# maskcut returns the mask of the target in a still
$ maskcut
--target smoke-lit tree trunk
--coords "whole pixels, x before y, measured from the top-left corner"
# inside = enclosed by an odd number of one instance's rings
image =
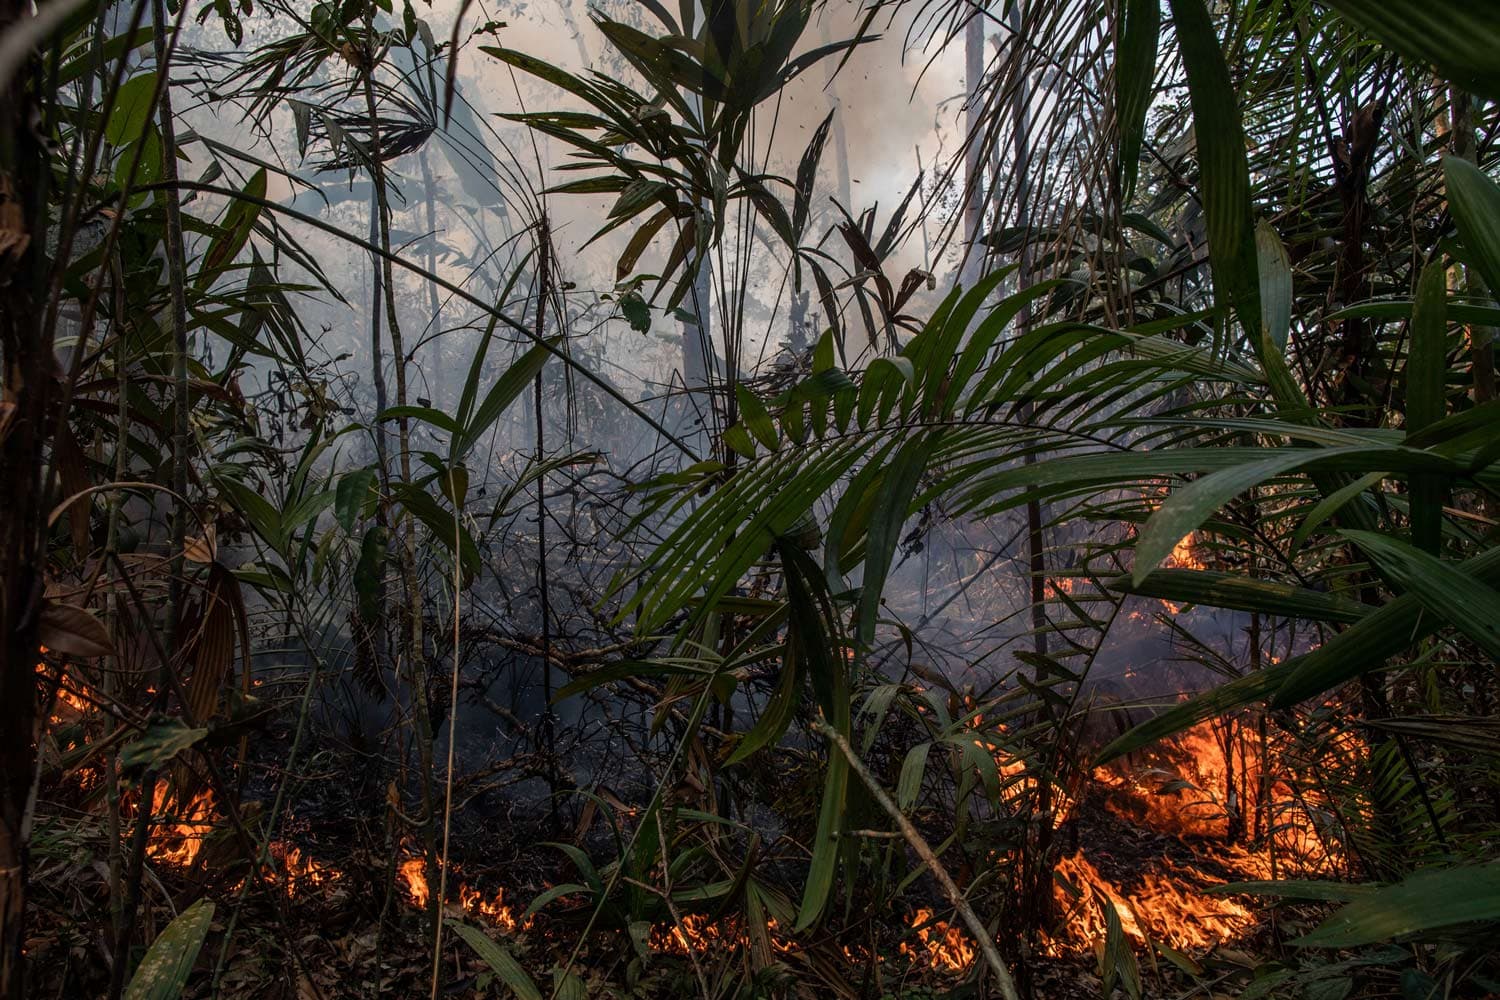
[[[442,362],[442,332],[441,303],[436,284],[427,280],[429,337],[432,344],[430,351],[432,356],[430,389],[433,405],[439,409],[445,408],[445,367]],[[437,265],[436,257],[437,231],[435,204],[435,185],[429,162],[426,144],[419,152],[419,160],[423,183],[426,221],[426,268],[429,274],[435,274]]]
[[[983,154],[981,141],[983,109],[981,94],[985,66],[984,51],[985,21],[981,11],[971,11],[965,34],[965,83],[967,94],[965,128],[965,146],[964,257],[965,264],[961,277],[964,285],[972,285],[982,272],[983,254],[977,243],[981,233],[985,200],[983,193]]]
[[[5,483],[5,513],[0,518],[0,724],[0,998],[20,1000],[24,991],[24,923],[28,869],[28,844],[33,783],[36,773],[36,665],[40,614],[45,583],[43,573],[46,508],[42,487],[54,370],[51,336],[41,323],[43,276],[42,188],[44,159],[33,122],[36,106],[34,61],[25,61],[0,98],[0,346],[4,391],[0,404],[0,482]],[[0,34],[8,39],[32,9],[24,0],[0,0]]]
[[[706,257],[701,262],[688,300],[689,310],[696,319],[692,322],[684,320],[682,324],[682,367],[684,382],[690,391],[701,390],[709,385],[712,366],[712,334],[713,330],[711,296],[712,284],[710,263]]]

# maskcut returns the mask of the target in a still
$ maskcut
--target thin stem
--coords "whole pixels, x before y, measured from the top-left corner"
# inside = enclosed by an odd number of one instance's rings
[[[891,799],[884,789],[868,770],[841,734],[820,717],[814,724],[814,728],[831,742],[846,758],[854,771],[867,787],[875,800],[897,825],[902,835],[918,856],[932,871],[949,902],[960,915],[996,978],[1005,1000],[1020,1000],[1015,983],[990,934],[926,841]]]

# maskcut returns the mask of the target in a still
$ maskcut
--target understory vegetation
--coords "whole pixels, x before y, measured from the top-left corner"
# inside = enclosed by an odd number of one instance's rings
[[[430,0],[0,0],[0,998],[684,997],[1476,999],[1500,995],[1500,414],[1493,354],[1500,313],[1500,10],[1481,0],[625,0],[435,4]]]

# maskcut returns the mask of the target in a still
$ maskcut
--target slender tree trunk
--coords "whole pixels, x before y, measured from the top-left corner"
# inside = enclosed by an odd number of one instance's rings
[[[965,181],[966,197],[964,211],[965,264],[961,277],[963,285],[971,286],[983,272],[984,250],[977,245],[983,223],[985,199],[983,191],[983,153],[980,138],[983,114],[982,88],[985,66],[984,48],[985,20],[982,11],[972,10],[965,31],[965,84],[967,91],[965,130]]]
[[[441,303],[436,284],[427,280],[429,316],[432,331],[430,354],[434,356],[430,369],[432,373],[431,391],[433,404],[437,409],[445,411],[445,398],[446,374],[442,359],[442,340]],[[436,274],[436,239],[435,186],[425,144],[418,155],[424,186],[427,235],[426,267],[429,273]]]
[[[402,655],[414,697],[418,735],[419,780],[422,805],[421,818],[427,881],[431,887],[438,884],[433,782],[432,718],[423,632],[423,604],[415,573],[416,553],[416,519],[406,513],[397,558],[405,602],[401,617]],[[378,311],[383,301],[394,363],[396,406],[407,405],[406,358],[396,304],[390,249],[390,209],[383,163],[378,110],[373,82],[377,55],[373,2],[366,7],[361,71],[367,118],[370,127],[369,168],[375,202],[375,226],[381,254],[378,270],[384,294],[373,307]],[[399,468],[403,483],[411,484],[409,420],[403,415],[397,419]],[[429,917],[434,924],[440,918],[442,903],[433,893],[429,901]]]
[[[553,698],[551,648],[551,613],[547,554],[546,475],[539,471],[537,481],[536,512],[538,529],[537,582],[539,599],[541,660],[544,700],[545,704],[541,728],[549,795],[549,814],[552,836],[557,837],[562,829],[559,815],[555,722],[552,702]],[[538,286],[535,331],[538,340],[546,334],[546,307],[551,288],[550,255],[550,230],[547,216],[544,212],[538,223]],[[536,446],[535,459],[539,470],[545,460],[545,430],[542,375],[539,371],[534,380],[534,397]]]

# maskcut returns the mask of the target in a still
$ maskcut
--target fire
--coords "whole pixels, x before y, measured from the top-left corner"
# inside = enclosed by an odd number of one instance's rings
[[[508,933],[513,933],[523,928],[516,915],[504,901],[504,889],[499,889],[493,899],[485,899],[481,893],[466,886],[460,886],[458,894],[460,907],[467,913],[484,918],[494,926]]]
[[[88,715],[94,707],[86,697],[89,693],[87,686],[79,686],[79,690],[73,690],[68,686],[70,681],[68,664],[64,663],[58,667],[54,711],[49,718],[50,724],[57,725]],[[38,677],[49,683],[52,679],[50,669],[45,660],[39,660],[35,665],[35,671]],[[44,657],[49,651],[47,646],[39,646],[39,654]]]
[[[1228,829],[1228,807],[1238,807],[1232,790],[1226,791],[1230,771],[1225,759],[1224,747],[1211,722],[1203,722],[1184,732],[1160,750],[1164,766],[1150,767],[1124,778],[1111,775],[1100,776],[1115,792],[1108,798],[1107,807],[1121,817],[1164,833],[1224,838]]]
[[[315,893],[339,881],[343,875],[339,870],[325,865],[306,855],[297,847],[284,848],[281,844],[272,844],[273,853],[280,853],[288,897],[294,897],[311,892]]]
[[[1207,568],[1205,563],[1195,555],[1195,534],[1191,533],[1178,540],[1167,557],[1166,564],[1174,568],[1202,570]]]
[[[901,942],[899,952],[914,962],[925,962],[934,972],[961,973],[975,960],[976,949],[966,934],[958,927],[936,919],[931,909],[919,907],[913,914],[909,925],[916,933],[917,943]]]
[[[1232,861],[1241,869],[1252,856],[1257,870],[1270,870],[1266,850],[1273,844],[1283,865],[1305,871],[1318,870],[1326,860],[1326,852],[1307,810],[1321,805],[1320,797],[1309,789],[1294,790],[1290,777],[1269,769],[1268,760],[1278,760],[1275,744],[1263,748],[1255,734],[1244,726],[1204,721],[1150,751],[1151,765],[1126,776],[1102,770],[1095,777],[1110,788],[1106,807],[1120,817],[1162,833],[1223,842],[1222,849],[1239,851],[1229,842],[1248,835],[1258,819],[1263,849]],[[1355,745],[1339,750],[1350,760],[1363,752],[1363,746]]]
[[[401,863],[398,868],[398,875],[405,884],[408,897],[411,903],[419,908],[426,908],[431,897],[431,893],[424,870],[424,862],[418,858],[409,858]]]
[[[670,954],[686,955],[690,952],[703,953],[727,939],[733,940],[744,936],[727,932],[703,914],[685,914],[680,923],[658,925],[652,928],[648,940],[653,951]]]
[[[1064,940],[1047,942],[1047,950],[1056,956],[1078,948],[1095,948],[1103,941],[1106,933],[1105,901],[1115,909],[1124,933],[1140,946],[1156,941],[1180,950],[1209,948],[1241,936],[1256,925],[1255,913],[1230,898],[1202,894],[1211,882],[1195,870],[1181,867],[1163,856],[1159,871],[1145,873],[1138,888],[1125,893],[1109,880],[1080,851],[1058,863],[1055,900],[1067,918]]]
[[[205,839],[214,829],[214,804],[212,794],[206,789],[200,789],[187,804],[178,805],[174,813],[170,808],[172,795],[171,788],[165,784],[158,784],[153,799],[152,814],[160,818],[147,845],[147,854],[156,861],[182,867],[190,867],[198,857]]]
[[[487,898],[482,892],[460,882],[456,889],[456,905],[467,915],[478,918],[507,933],[529,930],[532,921],[529,917],[523,918],[505,902],[504,889],[498,890],[492,898]],[[409,857],[398,865],[398,876],[405,887],[408,900],[414,907],[425,908],[432,898],[432,890],[425,874],[425,862],[421,858]]]

